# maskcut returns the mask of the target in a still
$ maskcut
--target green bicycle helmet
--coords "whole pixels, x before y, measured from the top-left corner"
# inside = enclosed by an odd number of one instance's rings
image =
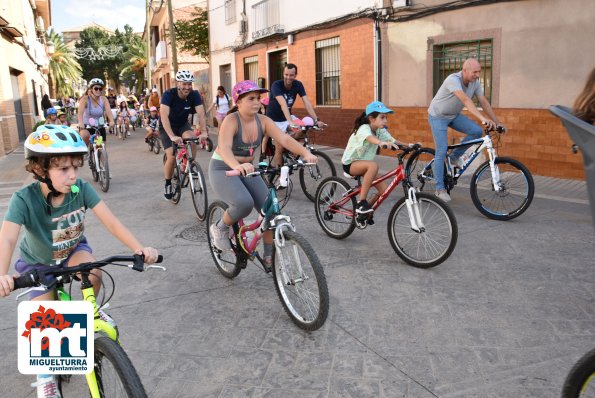
[[[87,152],[87,147],[80,135],[70,127],[62,125],[53,125],[49,124],[39,126],[36,131],[30,134],[26,140],[24,146],[26,160],[34,157],[45,158],[68,155],[85,155]]]

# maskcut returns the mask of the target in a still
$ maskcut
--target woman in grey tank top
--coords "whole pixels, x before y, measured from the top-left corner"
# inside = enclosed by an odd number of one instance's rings
[[[280,130],[271,119],[258,113],[261,105],[260,100],[260,94],[269,91],[259,87],[254,82],[247,80],[236,84],[232,91],[232,96],[238,110],[225,118],[220,127],[218,145],[213,154],[209,167],[209,179],[213,189],[220,199],[229,205],[222,219],[210,226],[210,232],[214,240],[214,245],[221,250],[230,250],[229,229],[236,221],[249,215],[253,208],[259,211],[263,205],[268,194],[268,190],[261,178],[242,177],[254,170],[253,162],[255,157],[254,149],[258,147],[264,133],[292,152],[300,155],[305,162],[316,162],[318,158],[310,153],[308,149]],[[263,234],[265,263],[271,263],[273,235],[271,231],[267,231]],[[233,169],[240,172],[242,176],[226,177],[225,172]]]
[[[78,108],[78,117],[79,133],[83,139],[88,144],[89,142],[90,134],[88,130],[85,129],[85,126],[90,124],[88,119],[93,119],[98,123],[99,119],[107,117],[109,121],[109,127],[115,126],[108,99],[103,94],[104,82],[98,78],[92,78],[89,83],[89,94],[81,97]],[[105,142],[105,133],[103,131],[102,136]]]

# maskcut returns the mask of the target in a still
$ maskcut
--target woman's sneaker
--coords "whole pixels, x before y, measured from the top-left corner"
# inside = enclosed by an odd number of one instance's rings
[[[221,220],[211,225],[209,230],[211,237],[213,241],[213,245],[219,250],[223,251],[227,251],[232,249],[231,244],[229,237],[229,226],[225,225]]]
[[[57,376],[49,375],[37,375],[37,381],[30,385],[37,388],[37,398],[62,398],[58,386],[56,379]]]
[[[450,196],[447,192],[446,190],[437,190],[435,194],[438,198],[446,202],[452,201]]]

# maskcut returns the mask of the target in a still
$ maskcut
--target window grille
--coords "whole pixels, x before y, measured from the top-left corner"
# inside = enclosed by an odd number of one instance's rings
[[[316,85],[316,101],[317,105],[341,105],[341,89],[340,72],[341,68],[340,59],[340,41],[338,36],[330,39],[321,40],[315,42]]]
[[[435,95],[445,79],[448,75],[461,71],[464,61],[468,58],[476,58],[479,62],[482,68],[480,78],[485,97],[491,102],[492,92],[492,71],[493,39],[484,39],[478,40],[439,44],[433,46],[433,95]],[[474,98],[476,105],[478,99]]]
[[[230,24],[236,22],[236,4],[235,0],[225,0],[225,22],[226,24]]]

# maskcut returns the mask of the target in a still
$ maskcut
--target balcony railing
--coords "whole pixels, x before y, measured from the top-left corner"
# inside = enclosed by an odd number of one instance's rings
[[[279,0],[265,0],[255,4],[252,8],[252,25],[253,27],[252,38],[256,39],[276,34],[280,34],[284,33],[284,27],[280,25],[279,8]]]

